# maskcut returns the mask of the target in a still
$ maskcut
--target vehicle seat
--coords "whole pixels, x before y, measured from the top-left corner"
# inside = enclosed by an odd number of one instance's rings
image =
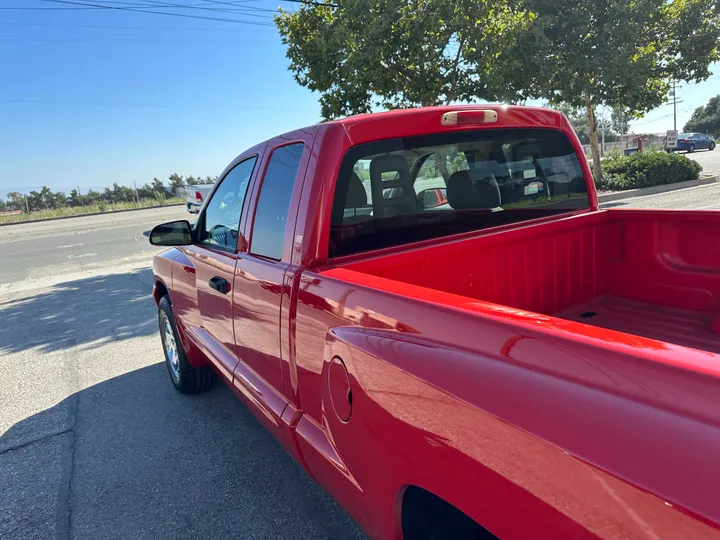
[[[501,200],[499,188],[497,183],[493,176],[489,175],[479,180],[473,180],[468,170],[461,170],[452,174],[448,180],[447,187],[447,194],[448,204],[454,209],[471,209],[496,208],[501,205]]]
[[[419,211],[417,199],[411,179],[407,162],[403,156],[395,154],[388,154],[374,158],[370,164],[370,169],[372,200],[374,216],[382,218],[414,214]],[[383,179],[383,173],[395,173],[394,178],[390,180]],[[391,190],[390,197],[383,197],[387,190]]]
[[[354,236],[363,225],[371,222],[372,216],[369,211],[367,193],[361,179],[353,173],[343,179],[338,178],[332,212],[330,236],[330,253],[337,253],[346,239]],[[357,215],[358,209],[366,209],[367,213]],[[347,210],[353,210],[353,215],[346,215]]]
[[[544,194],[549,196],[552,195],[547,179],[542,168],[537,160],[543,157],[542,150],[538,145],[530,143],[517,145],[513,149],[513,154],[515,174],[514,180],[522,186],[532,182],[538,181],[542,182],[546,190]]]
[[[333,206],[331,222],[333,226],[346,224],[370,219],[370,215],[357,215],[357,209],[368,207],[367,193],[361,180],[355,172],[344,178],[338,178]],[[346,210],[353,210],[355,215],[346,217]]]

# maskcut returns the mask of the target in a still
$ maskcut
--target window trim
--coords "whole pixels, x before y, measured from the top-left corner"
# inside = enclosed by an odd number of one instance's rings
[[[207,201],[204,205],[202,213],[195,224],[196,238],[195,244],[203,248],[233,254],[239,253],[238,244],[240,237],[240,229],[246,205],[248,202],[248,197],[251,192],[251,187],[256,170],[259,157],[259,153],[256,152],[245,157],[233,165],[216,183]],[[238,240],[234,247],[215,244],[198,238],[200,233],[205,233],[205,226],[207,210],[222,182],[224,182],[228,175],[238,167],[251,159],[256,159],[251,171],[243,201],[243,205],[238,220]]]
[[[297,139],[289,141],[283,141],[283,143],[273,147],[270,150],[266,155],[262,169],[253,188],[252,210],[250,214],[251,218],[247,231],[246,254],[257,259],[272,263],[277,263],[282,262],[282,254],[280,259],[273,258],[265,255],[252,252],[252,245],[258,205],[264,184],[268,168],[274,154],[278,149],[297,144],[303,144],[303,152],[301,156],[293,186],[293,194],[297,185],[301,165],[306,152],[309,146],[308,141],[301,139]],[[283,242],[283,251],[285,246]],[[286,223],[286,227],[289,221]]]

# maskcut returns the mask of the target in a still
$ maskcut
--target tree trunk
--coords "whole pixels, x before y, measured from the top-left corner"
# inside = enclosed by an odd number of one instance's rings
[[[589,126],[589,134],[592,158],[593,162],[593,174],[596,186],[600,184],[602,180],[601,159],[598,140],[597,125],[595,114],[590,98],[590,94],[586,90],[585,94],[586,112]]]
[[[448,168],[447,167],[446,158],[443,149],[435,154],[436,158],[436,165],[446,185],[450,175]]]

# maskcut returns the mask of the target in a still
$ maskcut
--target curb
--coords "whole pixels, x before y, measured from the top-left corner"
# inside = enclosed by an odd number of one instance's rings
[[[35,223],[68,219],[102,215],[130,212],[162,208],[166,208],[180,206],[185,206],[185,203],[178,203],[176,204],[171,204],[145,207],[141,208],[136,208],[117,210],[109,210],[105,212],[96,212],[83,214],[79,214],[49,218],[44,218],[32,220],[18,221],[14,222],[0,223],[0,227]]]
[[[713,176],[692,180],[670,184],[666,184],[644,188],[635,189],[606,194],[602,195],[598,195],[598,202],[601,203],[637,197],[662,193],[704,185],[720,182],[720,176]]]

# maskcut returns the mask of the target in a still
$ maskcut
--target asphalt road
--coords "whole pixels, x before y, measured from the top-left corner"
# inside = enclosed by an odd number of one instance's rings
[[[720,182],[652,195],[625,199],[599,204],[603,208],[637,208],[660,209],[686,209],[703,210],[720,209]]]
[[[197,396],[184,396],[173,389],[163,361],[151,288],[150,257],[155,250],[143,235],[154,223],[187,216],[182,209],[164,209],[0,228],[0,495],[0,538],[11,540],[40,539],[280,539],[339,539],[364,537],[355,524],[322,489],[314,483],[223,385]]]
[[[25,280],[34,280],[87,270],[94,270],[129,262],[149,260],[159,249],[150,245],[143,233],[159,223],[180,219],[195,220],[181,205],[163,208],[31,223],[0,226],[0,285]]]
[[[682,155],[686,155],[687,157],[696,161],[702,165],[704,174],[720,175],[720,147],[713,151],[708,151],[704,150],[695,152],[691,154],[687,153],[682,153]]]
[[[363,538],[362,533],[342,509],[302,471],[232,394],[221,385],[200,396],[183,396],[172,388],[163,361],[151,291],[151,255],[159,250],[149,245],[143,233],[159,222],[191,217],[180,207],[0,227],[0,539],[174,539],[207,538],[278,539]],[[688,208],[720,208],[720,183],[610,203],[605,207]]]

